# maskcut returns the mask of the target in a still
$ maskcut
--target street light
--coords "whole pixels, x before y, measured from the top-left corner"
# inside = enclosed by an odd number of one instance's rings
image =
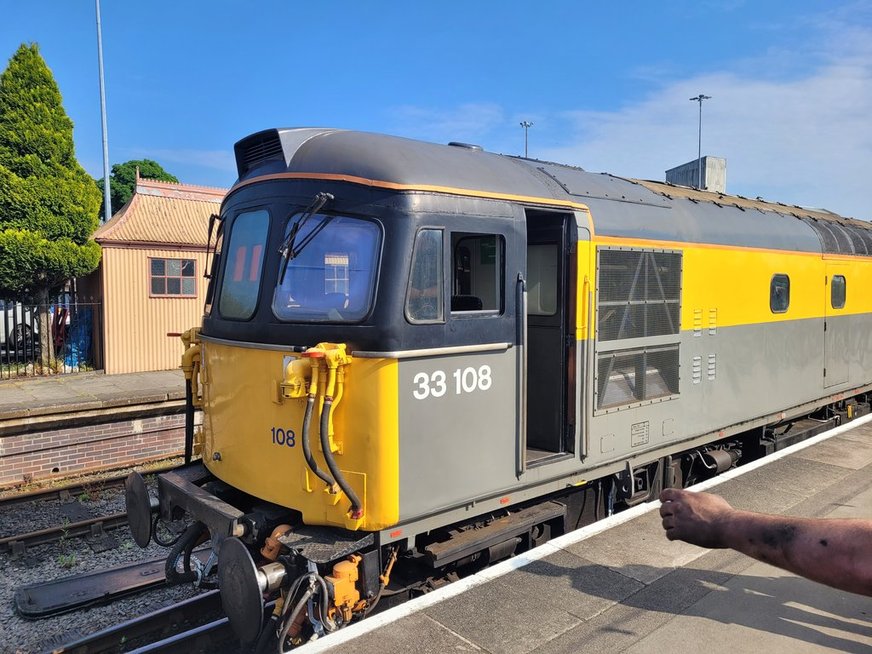
[[[699,125],[698,148],[698,169],[697,190],[702,188],[701,180],[702,174],[701,147],[701,135],[702,113],[702,103],[704,100],[711,99],[711,96],[701,94],[688,100],[692,101],[697,101],[699,104]]]
[[[524,129],[525,135],[525,158],[529,157],[528,156],[528,129],[533,126],[533,122],[524,120],[520,122],[520,126]]]

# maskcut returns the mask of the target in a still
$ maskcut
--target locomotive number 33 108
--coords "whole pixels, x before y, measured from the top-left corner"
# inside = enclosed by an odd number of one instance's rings
[[[491,367],[487,365],[483,365],[477,368],[473,367],[459,368],[447,373],[442,370],[436,370],[431,373],[421,372],[416,374],[413,379],[414,388],[412,394],[415,399],[422,400],[429,398],[440,398],[450,391],[455,395],[459,395],[481,391],[488,391],[493,383]]]

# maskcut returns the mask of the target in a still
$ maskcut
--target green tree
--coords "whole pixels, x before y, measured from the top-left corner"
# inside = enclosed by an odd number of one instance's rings
[[[93,180],[77,161],[74,150],[72,122],[63,109],[60,91],[36,44],[22,44],[10,60],[7,68],[0,76],[0,296],[36,301],[43,306],[40,317],[42,356],[44,365],[54,356],[48,310],[49,298],[70,278],[88,274],[96,268],[100,259],[100,247],[90,238],[96,228],[100,196]]]
[[[133,160],[112,166],[110,177],[110,196],[113,213],[116,212],[130,200],[135,189],[136,181],[136,171],[137,167],[141,178],[178,183],[179,181],[175,176],[169,173],[157,162],[147,159]],[[101,196],[104,192],[104,181],[102,177],[97,183]],[[100,210],[100,218],[103,219],[104,207],[101,203]]]

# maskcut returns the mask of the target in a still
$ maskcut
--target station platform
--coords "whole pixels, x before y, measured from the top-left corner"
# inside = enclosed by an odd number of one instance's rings
[[[461,581],[374,616],[299,649],[300,654],[383,652],[486,652],[494,654],[622,652],[641,654],[704,651],[708,654],[787,654],[831,652],[872,652],[872,599],[825,587],[728,550],[709,550],[665,539],[658,511],[659,501],[637,507],[560,538]],[[719,494],[736,507],[747,510],[812,517],[872,517],[872,416],[865,417],[694,487]]]
[[[44,377],[32,377],[0,381],[0,490],[25,487],[33,483],[51,482],[82,474],[149,464],[179,455],[184,450],[185,382],[181,370],[111,375],[94,372]]]
[[[0,381],[0,420],[7,420],[99,409],[106,409],[133,404],[142,404],[183,399],[185,394],[184,377],[180,370],[162,371],[109,375],[98,372],[81,373],[43,377],[24,377],[11,380]]]

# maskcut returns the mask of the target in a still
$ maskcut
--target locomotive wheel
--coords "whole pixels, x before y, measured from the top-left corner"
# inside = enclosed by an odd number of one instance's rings
[[[257,640],[263,623],[264,609],[263,596],[258,582],[255,564],[246,547],[239,539],[230,537],[224,540],[220,546],[218,576],[222,605],[234,631],[243,644],[251,644]]]

